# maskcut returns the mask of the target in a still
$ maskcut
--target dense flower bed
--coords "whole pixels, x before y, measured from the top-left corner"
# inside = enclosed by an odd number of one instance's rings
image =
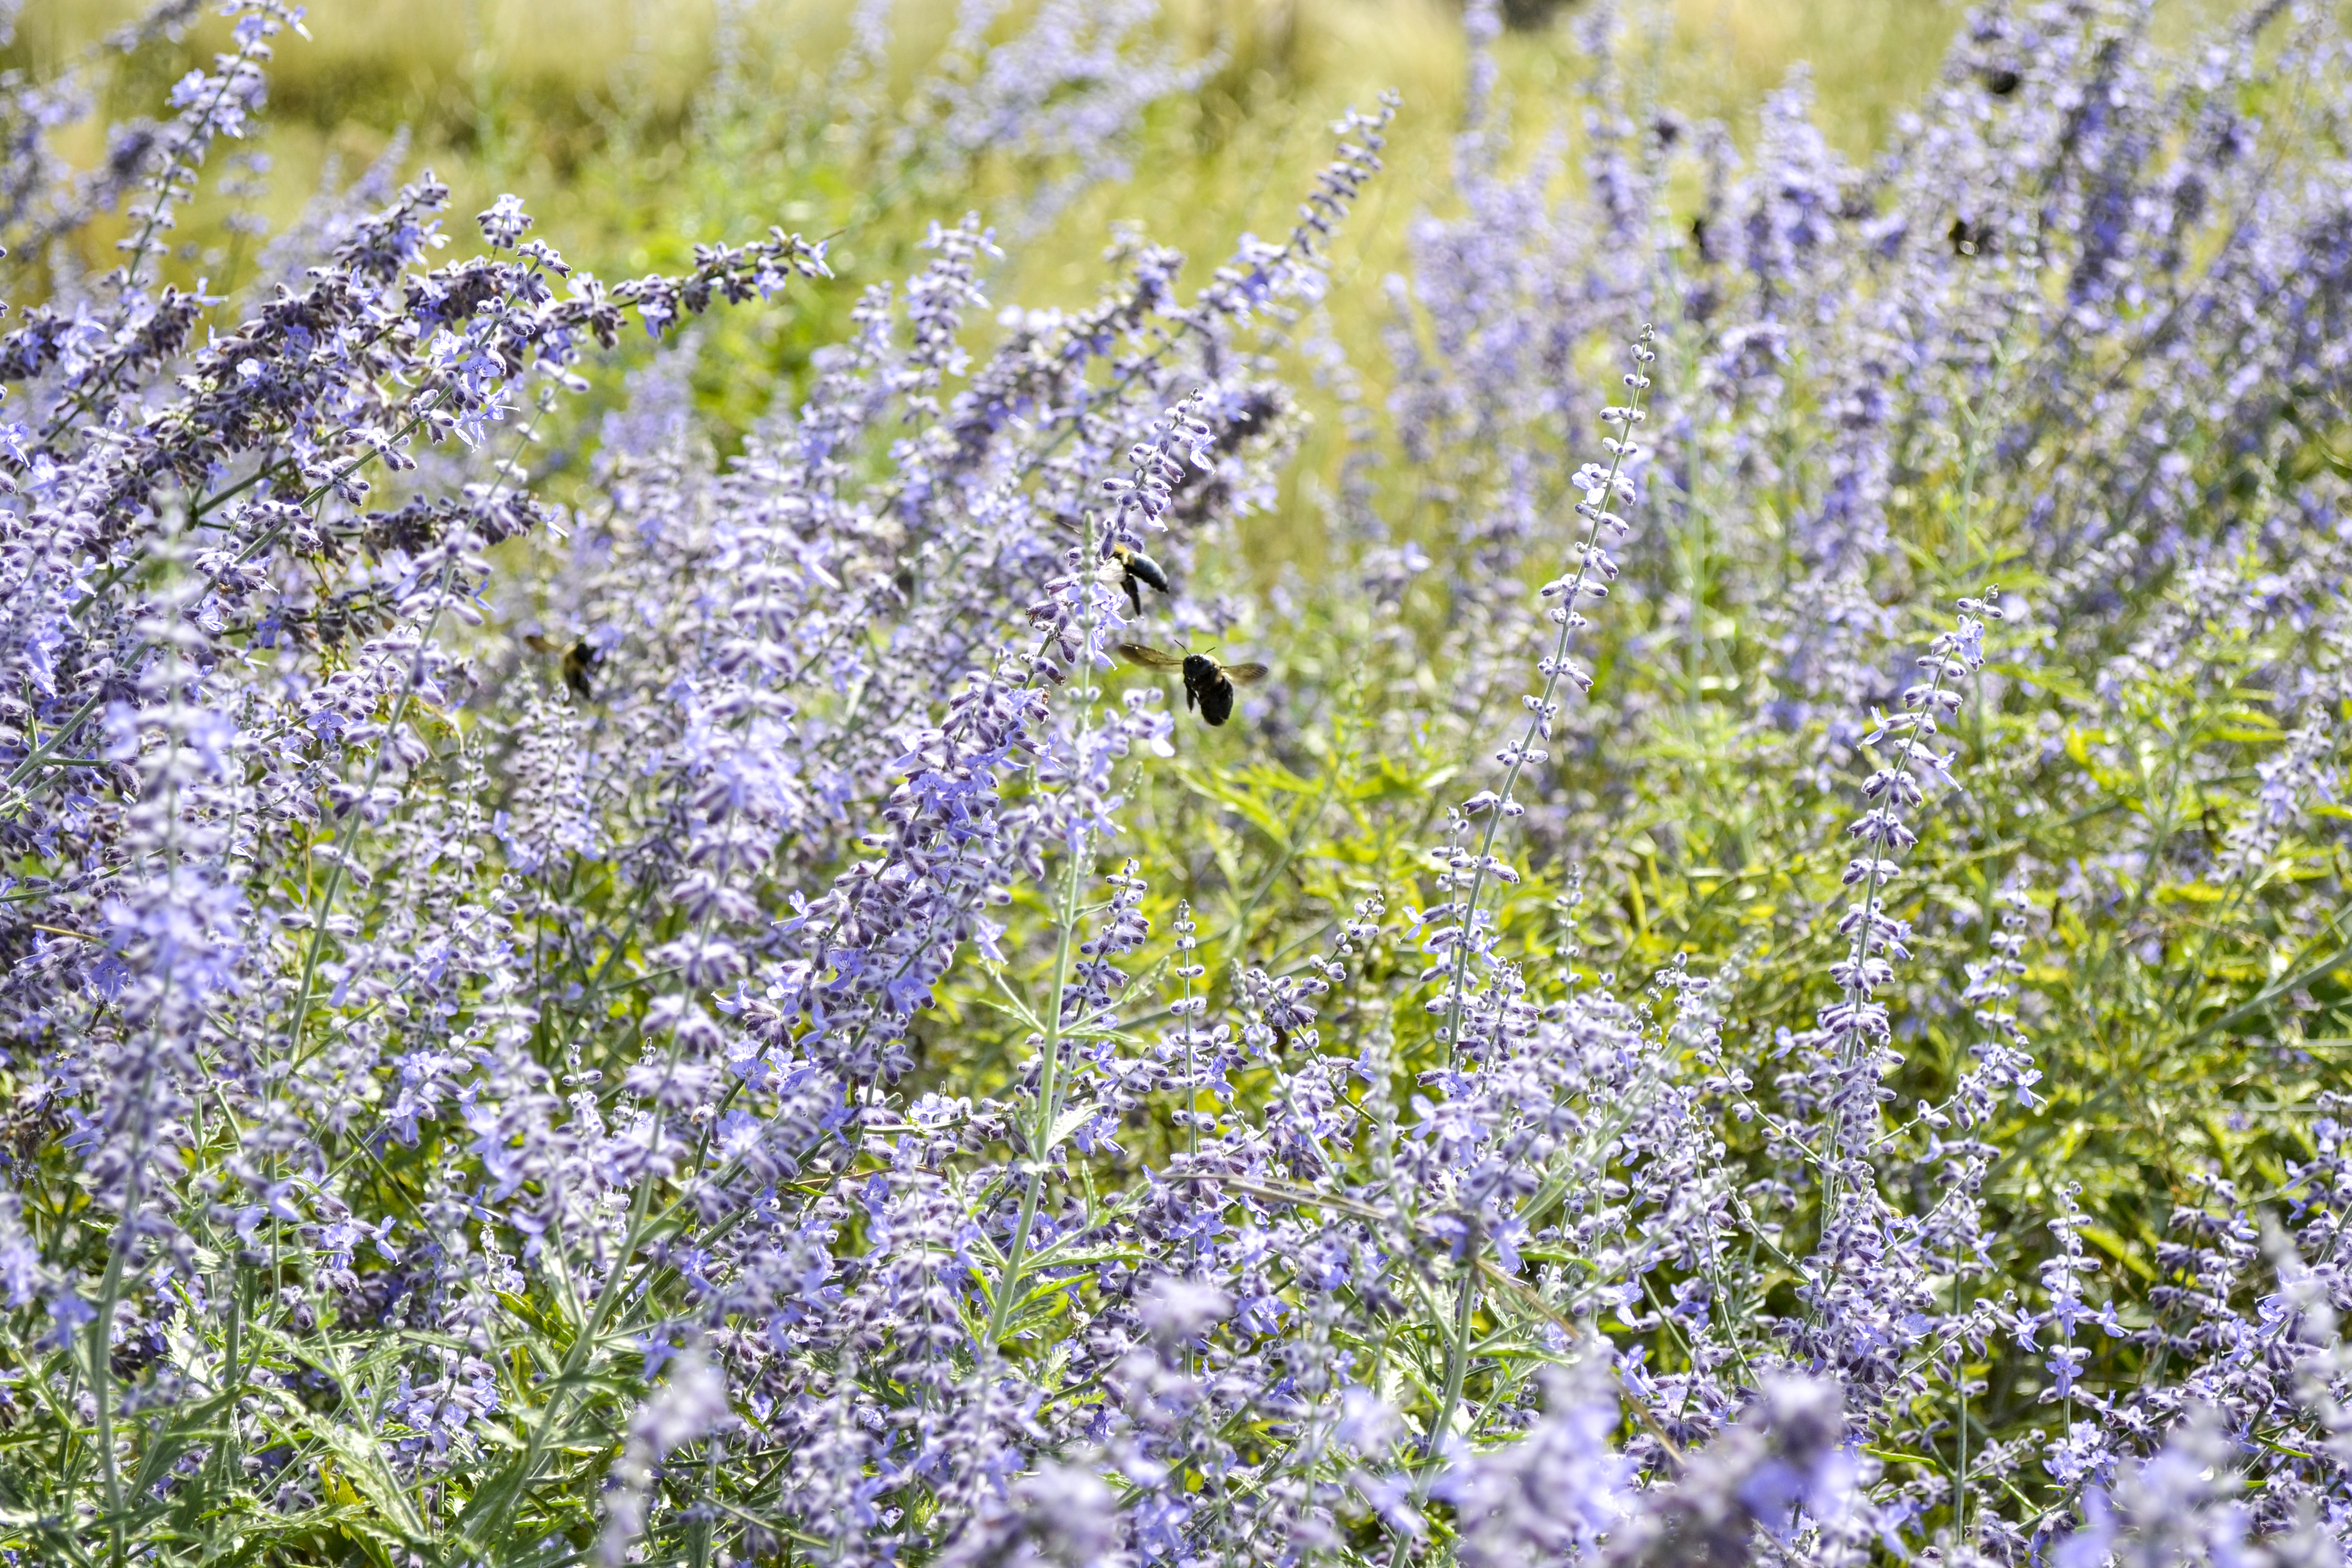
[[[856,299],[849,330],[722,459],[691,387],[707,317],[795,310],[835,283],[822,243],[780,230],[617,284],[573,269],[509,195],[444,260],[449,190],[382,171],[321,200],[229,298],[174,281],[169,240],[225,142],[254,131],[289,9],[239,0],[232,47],[81,170],[51,151],[76,84],[7,79],[0,237],[42,260],[41,300],[0,322],[0,1547],[12,1562],[1847,1563],[2337,1563],[2352,1526],[2342,968],[2351,960],[2338,724],[2352,696],[2352,176],[2347,39],[2325,7],[2264,4],[2171,48],[2121,0],[1985,5],[1875,163],[1853,166],[1813,129],[1801,77],[1767,104],[1753,151],[1644,97],[1620,11],[1583,13],[1574,133],[1515,138],[1482,3],[1450,198],[1412,219],[1412,272],[1389,280],[1378,398],[1334,321],[1329,246],[1379,180],[1394,101],[1348,117],[1284,236],[1243,237],[1205,276],[1132,227],[1112,237],[1120,282],[1090,305],[999,309],[992,261],[1129,163],[1137,124],[1214,67],[1161,44],[1150,5],[971,4],[911,92],[890,91],[887,7],[866,4],[803,116],[867,177],[935,190],[998,158],[1043,171],[1010,212],[933,226],[919,271]],[[1252,519],[1320,498],[1324,564],[1265,582],[1249,561]],[[1284,487],[1311,416],[1345,437],[1330,472]],[[102,272],[68,243],[122,209],[128,236]],[[590,417],[585,373],[625,360],[625,404]],[[136,56],[189,22],[176,4],[108,46]],[[1156,675],[1137,647],[1213,660]]]

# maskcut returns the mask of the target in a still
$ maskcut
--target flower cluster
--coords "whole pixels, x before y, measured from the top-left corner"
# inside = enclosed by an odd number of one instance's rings
[[[1152,1563],[2336,1563],[2352,1539],[2352,1121],[2336,1072],[2346,957],[2341,734],[2352,691],[2352,486],[2331,435],[2352,392],[2351,47],[2316,8],[2263,5],[2176,53],[2122,0],[1986,5],[1876,163],[1853,166],[1814,124],[1802,76],[1769,100],[1750,151],[1633,90],[1617,10],[1580,13],[1575,134],[1516,154],[1494,0],[1465,7],[1472,61],[1452,200],[1417,216],[1365,363],[1338,253],[1383,170],[1399,101],[1345,116],[1288,228],[1188,280],[1182,254],[1120,225],[1092,305],[998,308],[995,264],[1132,162],[1157,106],[1213,79],[1148,3],[966,4],[911,90],[893,90],[890,7],[869,3],[781,121],[762,119],[745,8],[730,4],[696,135],[836,148],[865,220],[905,219],[911,275],[853,290],[783,228],[610,285],[567,261],[509,194],[445,260],[447,185],[377,169],[271,242],[256,279],[210,294],[170,247],[226,140],[257,137],[289,7],[236,0],[226,50],[85,172],[48,150],[71,84],[0,81],[0,236],[45,255],[0,342],[0,1495],[8,1562]],[[842,324],[723,442],[696,387],[728,312],[798,321],[816,300]],[[1246,547],[1300,494],[1332,496],[1328,560],[1257,577]],[[1285,485],[1320,396],[1340,405],[1338,489]],[[75,260],[110,202],[126,213],[114,266]],[[148,50],[191,19],[175,5],[108,47]]]

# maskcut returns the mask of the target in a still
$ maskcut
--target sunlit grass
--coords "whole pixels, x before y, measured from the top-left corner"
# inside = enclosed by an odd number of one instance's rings
[[[577,263],[606,276],[635,274],[682,255],[694,238],[745,239],[773,224],[834,237],[843,309],[859,284],[901,273],[924,223],[973,206],[999,222],[1031,171],[986,169],[975,188],[880,206],[827,169],[756,145],[714,160],[694,103],[720,45],[719,8],[704,0],[321,0],[309,7],[310,39],[287,38],[273,65],[267,189],[251,202],[274,226],[289,222],[326,179],[348,180],[405,132],[407,171],[431,168],[454,189],[456,211],[471,213],[509,189],[525,196],[545,234]],[[1241,233],[1284,231],[1336,114],[1392,88],[1405,103],[1388,152],[1389,174],[1337,247],[1332,318],[1361,370],[1377,371],[1381,279],[1406,266],[1409,216],[1452,205],[1449,161],[1465,58],[1458,6],[1450,0],[1175,0],[1165,25],[1171,44],[1192,58],[1220,53],[1224,64],[1200,91],[1162,106],[1147,120],[1129,178],[1097,186],[990,280],[993,297],[1033,304],[1083,304],[1108,273],[1100,253],[1112,223],[1130,220],[1207,266]],[[1683,0],[1648,39],[1633,76],[1649,100],[1748,129],[1756,98],[1809,60],[1829,133],[1853,156],[1865,155],[1890,110],[1928,77],[1955,14],[1937,0],[1825,0],[1792,6],[1751,0]],[[845,42],[846,6],[822,0],[771,0],[732,11],[754,81],[779,106]],[[1574,37],[1583,5],[1567,5],[1543,29],[1510,34],[1503,50],[1505,98],[1528,147],[1552,130],[1587,66]],[[34,0],[7,58],[43,75],[64,68],[139,9],[131,0]],[[100,85],[116,113],[153,112],[171,79],[222,40],[222,23],[206,20],[175,48],[151,49]],[[183,226],[176,267],[185,280],[236,285],[239,253],[211,229],[226,208],[209,196]],[[901,87],[914,79],[953,19],[948,0],[911,0],[894,8]],[[763,396],[737,371],[723,414],[739,424]],[[1276,554],[1312,550],[1311,521],[1269,531]],[[63,150],[79,163],[103,153],[94,124],[68,131]],[[82,239],[100,265],[121,226],[100,222]],[[790,368],[788,347],[753,356],[754,363]],[[1329,458],[1316,444],[1298,471],[1313,473]]]

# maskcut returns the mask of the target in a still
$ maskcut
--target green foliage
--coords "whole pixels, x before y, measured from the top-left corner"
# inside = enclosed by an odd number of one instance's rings
[[[1014,892],[1002,961],[961,963],[913,1026],[908,1095],[998,1093],[1046,1047],[1142,1047],[1167,1020],[1180,907],[1199,923],[1203,992],[1229,1005],[1248,972],[1295,979],[1368,898],[1391,913],[1320,1007],[1319,1039],[1370,1064],[1354,1111],[1394,1128],[1388,1090],[1443,1064],[1440,973],[1413,944],[1445,812],[1514,714],[1454,700],[1465,685],[1463,495],[1417,479],[1367,410],[1393,389],[1322,374],[1317,333],[1377,376],[1380,277],[1401,262],[1409,214],[1441,210],[1459,46],[1444,16],[1407,4],[1328,4],[1204,7],[1172,25],[1228,59],[1203,91],[1150,112],[1133,174],[1059,211],[988,281],[992,299],[1082,306],[1108,274],[1100,239],[1116,217],[1203,254],[1238,228],[1279,231],[1322,120],[1388,79],[1412,77],[1389,179],[1337,248],[1333,296],[1285,348],[1308,428],[1271,508],[1213,541],[1183,592],[1226,612],[1225,654],[1278,665],[1262,717],[1222,730],[1180,722],[1172,757],[1131,756],[1120,773],[1152,942],[1131,958],[1118,1027],[1066,1030],[1059,1003],[1100,866],[1076,861]],[[1945,731],[1958,787],[1925,815],[1896,911],[1918,938],[1897,985],[1898,1106],[1948,1097],[1982,1028],[1958,997],[1989,949],[2000,892],[2026,872],[2036,918],[2026,1012],[2043,1070],[2042,1104],[2010,1106],[1984,1135],[2008,1151],[1989,1194],[1998,1215],[2047,1215],[2077,1187],[2107,1285],[2138,1327],[2168,1216],[2216,1172],[2258,1206],[2286,1196],[2323,1094],[2352,1091],[2352,895],[2333,800],[2273,824],[2263,770],[2309,742],[2272,712],[2277,668],[2338,668],[2347,650],[2245,607],[2267,592],[2263,560],[2174,579],[2089,634],[2035,616],[2052,585],[2027,569],[2033,458],[1988,458],[1984,409],[2030,379],[1998,358],[1988,386],[1954,388],[1957,426],[1907,431],[1889,520],[1902,555],[1871,585],[1900,646],[1926,646],[1955,595],[1994,579],[2020,611]],[[837,17],[788,5],[736,40],[719,89],[694,98],[712,27],[666,20],[649,58],[614,7],[539,26],[405,0],[353,34],[322,7],[321,34],[358,39],[313,62],[293,48],[275,95],[298,144],[268,200],[281,208],[338,140],[415,121],[419,159],[453,160],[462,204],[520,187],[573,258],[611,277],[686,266],[699,238],[832,230],[840,286],[702,328],[692,389],[719,460],[850,331],[860,287],[908,273],[931,223],[1003,207],[1066,170],[1003,157],[943,173],[926,149],[802,114],[803,89],[838,56]],[[1534,976],[1612,982],[1667,1031],[1678,1005],[1658,978],[1688,963],[1720,982],[1711,1003],[1753,1060],[1837,994],[1829,978],[1861,755],[1824,764],[1826,718],[1759,727],[1776,651],[1744,609],[1795,584],[1780,523],[1805,510],[1814,475],[1801,438],[1821,415],[1801,395],[1781,411],[1788,458],[1777,485],[1698,466],[1635,545],[1654,590],[1614,601],[1594,652],[1595,701],[1578,710],[1525,833],[1505,839],[1499,952]],[[152,1427],[108,1517],[60,1521],[23,1503],[101,1464],[64,1414],[26,1410],[0,1438],[0,1522],[50,1560],[96,1562],[102,1535],[177,1544],[222,1540],[217,1515],[263,1507],[269,1476],[300,1474],[315,1501],[275,1528],[271,1561],[397,1564],[456,1541],[450,1560],[510,1561],[555,1536],[585,1552],[644,1383],[645,1343],[689,1201],[642,1201],[631,1289],[502,1296],[484,1453],[439,1496],[396,1479],[388,1368],[416,1347],[360,1323],[303,1329],[257,1306],[281,1274],[215,1214],[184,1221],[247,1281],[220,1350],[239,1384]],[[1640,68],[1657,98],[1746,103],[1775,55],[1839,44],[1816,70],[1833,132],[1862,146],[1928,72],[1949,16],[1940,6],[1693,5]],[[641,921],[643,897],[605,863],[569,867],[530,958],[540,993],[575,989],[572,1016],[538,1019],[534,1055],[576,1074],[621,1072],[643,1051],[659,950],[693,931],[677,909]],[[1418,1306],[1394,1342],[1346,1342],[1416,1422],[1512,1406],[1544,1364],[1578,1281],[1555,1271],[1541,1293],[1496,1270],[1480,1314],[1432,1274],[1402,1274]],[[1057,1355],[1082,1270],[1140,1255],[1057,1241],[1024,1258],[979,1239],[991,1321],[961,1326],[1022,1359]],[[1326,589],[1356,549],[1337,524],[1360,483],[1439,559],[1394,603]],[[1564,24],[1504,47],[1515,130],[1534,145],[1583,61]],[[1173,1100],[1129,1126],[1123,1149],[1069,1163],[1098,1227],[1182,1137]],[[533,480],[587,507],[596,420],[624,402],[625,358],[559,420]],[[2036,1359],[1993,1349],[1975,1431],[2011,1440],[2053,1426]],[[2321,411],[2281,458],[2195,453],[2270,500],[2318,467],[2342,473],[2340,423]],[[442,1204],[431,1151],[357,1140],[341,1152],[393,1209]],[[107,1231],[60,1184],[24,1216],[46,1255],[106,1269]],[[436,808],[460,813],[495,742],[452,721],[436,731]],[[234,1468],[220,1411],[262,1385],[278,1411],[260,1473]],[[2026,1224],[2002,1225],[2001,1288],[2035,1300],[2048,1240]],[[1764,1270],[1718,1311],[1789,1313],[1793,1270]],[[29,23],[20,54],[59,53],[84,16],[51,8]],[[219,1473],[148,1501],[155,1476],[201,1448]],[[1040,1124],[1007,1134],[1036,1161],[1071,1138],[1049,1100]],[[227,1128],[202,1125],[178,1162],[209,1168],[237,1150]],[[143,95],[178,62],[160,47],[110,90]],[[178,271],[201,276],[226,243],[194,222]],[[316,910],[337,873],[323,858],[284,901]],[[1244,1105],[1282,1090],[1272,1059],[1234,1081]],[[1793,1257],[1821,1221],[1811,1209],[1773,1221]],[[1755,1127],[1724,1130],[1752,1169],[1771,1159]],[[1525,568],[1528,587],[1563,570],[1564,541]],[[1690,345],[1667,342],[1660,376],[1688,374]],[[50,1372],[104,1347],[58,1342]],[[1529,1248],[1537,1264],[1572,1275],[1579,1258]],[[436,1339],[454,1369],[475,1347]]]

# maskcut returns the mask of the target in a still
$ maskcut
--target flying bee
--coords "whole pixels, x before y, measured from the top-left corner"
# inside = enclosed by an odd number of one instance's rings
[[[1181,670],[1190,709],[1197,704],[1204,721],[1213,726],[1223,726],[1232,714],[1234,699],[1234,686],[1253,684],[1265,678],[1268,667],[1258,663],[1227,666],[1206,655],[1177,656],[1143,644],[1123,643],[1116,646],[1118,656],[1129,662],[1147,668]]]
[[[1147,584],[1165,595],[1173,593],[1170,582],[1163,569],[1150,556],[1123,545],[1113,545],[1111,555],[1122,567],[1121,582],[1136,616],[1139,617],[1142,613],[1141,587]]]
[[[565,649],[561,645],[537,634],[528,634],[523,640],[534,651],[545,655],[560,657],[562,679],[578,700],[584,702],[592,699],[593,672],[603,658],[603,650],[583,638]]]
[[[1988,225],[1971,224],[1965,216],[1956,216],[1948,231],[1948,237],[1957,256],[1972,257],[1991,248],[1994,237]]]

